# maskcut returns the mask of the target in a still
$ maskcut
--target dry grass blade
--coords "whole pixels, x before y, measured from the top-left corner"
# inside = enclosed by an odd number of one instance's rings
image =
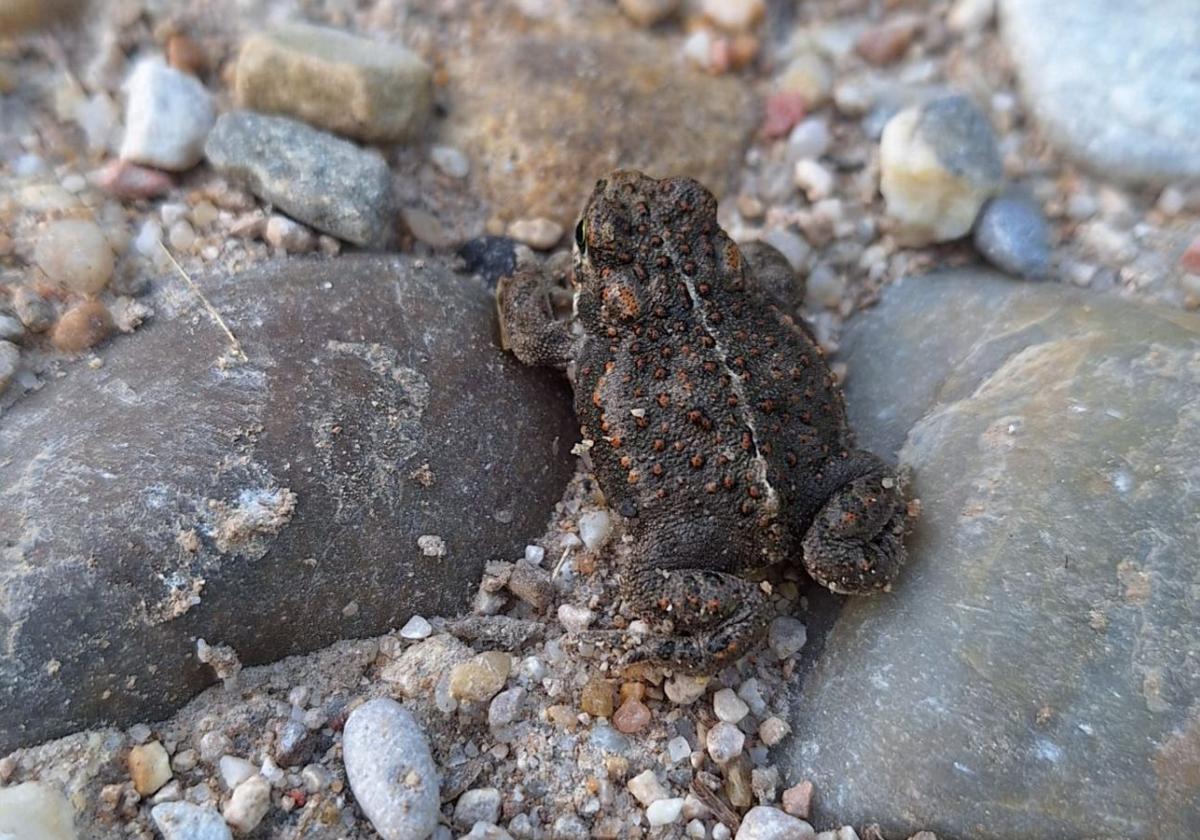
[[[240,343],[226,323],[219,312],[205,296],[198,286],[177,261],[166,246],[160,241],[159,246],[176,270],[203,305],[213,320],[222,329],[229,340],[233,356],[240,361],[246,361],[247,357],[243,351]]]

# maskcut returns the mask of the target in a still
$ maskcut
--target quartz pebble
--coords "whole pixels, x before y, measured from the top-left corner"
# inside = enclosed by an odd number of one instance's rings
[[[977,220],[973,236],[975,247],[988,261],[1005,272],[1021,277],[1042,278],[1048,273],[1050,260],[1049,227],[1038,205],[1030,198],[1014,191],[1010,191],[987,202]]]
[[[750,711],[749,707],[731,688],[724,688],[715,693],[713,699],[713,709],[719,720],[734,724],[742,720]]]
[[[626,734],[634,734],[645,728],[651,720],[651,713],[648,707],[637,699],[631,698],[625,700],[613,715],[612,720],[613,726],[619,731]]]
[[[219,759],[218,769],[223,783],[228,790],[232,790],[258,772],[256,765],[243,758],[230,755],[224,755]]]
[[[215,121],[215,112],[208,92],[196,78],[167,66],[160,58],[152,57],[139,61],[124,86],[127,102],[125,117],[125,134],[120,147],[120,159],[171,171],[184,171],[196,165],[202,157],[205,140]]]
[[[384,840],[409,840],[428,837],[438,825],[440,781],[425,736],[410,712],[394,700],[379,698],[368,702],[351,712],[344,729],[343,750],[347,778],[355,798],[372,825]]]
[[[884,196],[888,214],[898,222],[897,237],[902,244],[916,246],[956,239],[970,231],[984,203],[999,192],[1002,184],[1003,168],[995,137],[986,116],[965,96],[947,96],[900,112],[890,119],[884,129],[880,145],[881,179],[880,188]]]
[[[51,342],[56,349],[70,353],[77,353],[92,347],[104,341],[113,332],[114,324],[109,310],[100,301],[85,301],[68,310],[61,316],[51,332]]]
[[[315,246],[315,236],[307,227],[293,220],[278,214],[272,214],[267,220],[263,237],[268,244],[289,254],[299,254],[311,252]]]
[[[816,837],[816,833],[808,823],[787,814],[773,807],[756,806],[744,815],[735,840],[811,840]]]
[[[807,633],[805,625],[797,619],[787,616],[780,616],[773,620],[768,631],[768,644],[777,657],[782,660],[791,656],[803,648],[807,640]]]
[[[754,27],[765,14],[766,8],[764,0],[703,0],[701,8],[705,16],[718,26],[732,32],[746,31]]]
[[[672,763],[677,763],[687,758],[691,755],[692,750],[687,738],[681,736],[677,736],[668,741],[667,748],[667,753],[669,758]]]
[[[412,139],[424,129],[432,112],[432,70],[418,55],[398,44],[381,43],[328,27],[305,24],[289,24],[247,37],[237,57],[235,91],[239,106],[259,112],[285,114],[307,123],[346,136],[369,141],[394,142]]]
[[[735,725],[722,721],[714,725],[708,732],[706,739],[706,747],[711,758],[719,764],[725,764],[742,754],[746,736]]]
[[[430,159],[437,168],[447,176],[458,179],[465,178],[470,172],[470,161],[463,152],[455,147],[440,145],[431,148],[430,153]]]
[[[271,785],[264,776],[256,774],[240,783],[233,791],[222,812],[225,821],[238,833],[249,833],[257,827],[270,808]]]
[[[298,221],[360,246],[382,247],[390,242],[394,234],[394,204],[391,172],[381,154],[290,119],[247,112],[232,112],[220,116],[205,146],[205,154],[216,171],[247,186],[251,191]]]
[[[647,821],[651,827],[663,826],[677,821],[681,815],[684,802],[683,798],[658,799],[646,808],[646,815]]]
[[[399,631],[399,635],[403,638],[411,640],[420,640],[425,639],[432,635],[433,629],[429,621],[422,616],[418,615],[413,615]]]
[[[586,630],[596,618],[595,612],[586,608],[571,604],[561,604],[557,611],[558,620],[568,632],[580,633]]]
[[[523,219],[512,222],[508,227],[507,234],[513,239],[537,250],[548,250],[558,243],[564,232],[563,226],[556,221],[542,217],[531,219]]]
[[[151,809],[151,818],[164,840],[232,840],[232,834],[228,825],[218,812],[212,808],[187,802],[170,802],[156,805]]]
[[[68,799],[56,788],[44,782],[26,782],[0,789],[0,837],[20,839],[35,838],[39,840],[75,840],[75,811]]]
[[[579,535],[588,551],[596,551],[607,543],[612,531],[612,523],[611,518],[607,510],[593,510],[582,513],[578,519]]]
[[[503,687],[511,670],[512,658],[509,654],[499,651],[490,651],[477,655],[466,661],[454,666],[450,672],[449,685],[449,694],[456,699],[479,703],[490,701]]]
[[[627,781],[627,790],[646,808],[655,802],[669,798],[669,794],[659,781],[652,770],[646,770]]]
[[[113,251],[99,226],[94,222],[82,219],[62,219],[51,223],[39,234],[34,251],[34,261],[52,282],[83,295],[95,295],[106,287],[113,273],[115,261]]]
[[[454,810],[454,821],[461,826],[473,826],[476,822],[495,823],[500,819],[501,805],[501,793],[496,787],[467,790],[459,798]]]
[[[828,151],[831,141],[828,120],[823,117],[811,117],[801,121],[791,131],[788,137],[787,144],[788,154],[794,159],[818,159]]]
[[[644,27],[652,26],[670,16],[679,7],[679,0],[618,0],[618,5],[621,11],[635,23]]]
[[[834,185],[834,178],[831,172],[814,159],[801,159],[796,164],[794,170],[794,177],[796,185],[802,189],[811,202],[829,197],[833,193]]]

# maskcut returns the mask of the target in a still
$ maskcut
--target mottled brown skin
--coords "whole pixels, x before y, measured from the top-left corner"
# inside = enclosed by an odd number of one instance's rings
[[[886,588],[901,567],[906,504],[896,472],[873,454],[854,448],[840,391],[809,331],[779,308],[755,281],[739,249],[717,225],[715,198],[697,182],[681,178],[655,180],[633,171],[618,171],[598,183],[575,232],[576,313],[582,338],[551,316],[540,277],[526,269],[500,281],[498,300],[506,345],[526,364],[575,365],[575,405],[598,482],[611,506],[625,518],[634,543],[629,567],[621,570],[622,595],[648,620],[671,620],[672,634],[648,639],[629,658],[689,671],[710,671],[748,651],[769,621],[764,593],[738,573],[780,561],[800,561],[813,578],[836,592],[861,593]],[[753,264],[770,265],[773,257],[755,251]]]

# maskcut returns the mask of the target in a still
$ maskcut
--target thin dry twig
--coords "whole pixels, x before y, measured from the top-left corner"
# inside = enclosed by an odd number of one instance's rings
[[[240,342],[228,326],[218,311],[205,296],[198,286],[182,267],[164,244],[159,240],[159,246],[177,271],[204,306],[213,320],[219,325],[229,339],[234,357],[240,361],[246,361],[247,357],[243,351]]]
[[[718,820],[726,825],[732,833],[736,834],[740,826],[740,819],[735,811],[734,811],[711,790],[698,779],[694,778],[691,784],[691,789],[693,793],[713,814]]]

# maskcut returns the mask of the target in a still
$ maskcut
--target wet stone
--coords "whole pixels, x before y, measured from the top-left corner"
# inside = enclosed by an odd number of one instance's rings
[[[575,464],[569,450],[578,437],[568,386],[556,373],[523,367],[498,347],[493,296],[483,283],[433,258],[342,256],[334,260],[292,260],[236,275],[196,276],[197,283],[237,336],[245,361],[233,356],[226,336],[182,284],[170,293],[190,305],[169,322],[152,320],[104,349],[104,367],[68,366],[64,375],[6,408],[0,436],[0,554],[0,596],[11,629],[0,655],[0,753],[105,721],[159,720],[217,678],[196,656],[196,637],[222,641],[249,665],[321,648],[345,637],[366,638],[403,626],[418,601],[430,614],[453,615],[477,587],[484,558],[520,555],[562,493]],[[436,644],[433,636],[382,669],[401,688],[432,693],[464,645]],[[453,561],[421,553],[417,537],[440,534]],[[437,650],[426,669],[415,666],[426,644]],[[60,709],[55,716],[28,716],[33,706]],[[53,459],[44,448],[48,427],[55,428]],[[270,610],[246,610],[246,598],[272,605]],[[244,436],[227,434],[230,429],[261,430]],[[77,490],[62,494],[68,475]],[[509,469],[487,470],[500,459]],[[409,477],[434,475],[432,484]]]
[[[847,382],[848,411],[861,445],[911,465],[922,510],[909,543],[909,563],[890,594],[846,601],[791,711],[799,736],[780,765],[785,778],[809,778],[819,793],[813,808],[816,823],[880,821],[885,836],[906,836],[918,830],[985,840],[1110,836],[1185,837],[1200,833],[1200,806],[1194,783],[1200,677],[1193,660],[1200,643],[1200,575],[1193,489],[1199,479],[1200,317],[1175,310],[1155,309],[1054,284],[1019,284],[991,272],[964,270],[905,280],[886,289],[881,302],[849,323],[841,353],[853,374]]]
[[[205,154],[216,171],[243,185],[290,216],[321,231],[360,246],[384,247],[394,238],[394,210],[391,173],[381,154],[288,118],[238,111],[220,116],[205,146]]]

